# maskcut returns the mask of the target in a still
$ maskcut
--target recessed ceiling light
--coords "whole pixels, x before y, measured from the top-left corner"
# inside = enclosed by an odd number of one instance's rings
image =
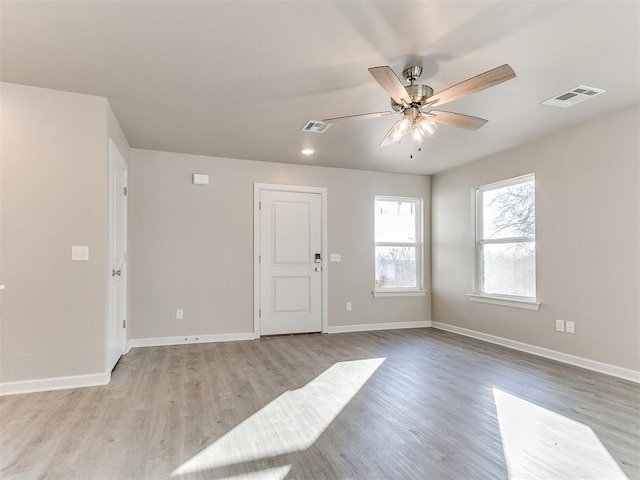
[[[312,155],[314,153],[314,149],[308,148],[306,148],[300,151],[304,155]]]

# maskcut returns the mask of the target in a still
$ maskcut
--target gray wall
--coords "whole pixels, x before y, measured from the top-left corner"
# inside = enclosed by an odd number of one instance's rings
[[[334,326],[430,320],[430,297],[373,298],[371,292],[374,286],[373,201],[376,194],[412,196],[423,198],[425,203],[425,256],[426,288],[430,290],[429,219],[430,177],[237,160],[132,149],[129,170],[129,223],[130,245],[131,325],[130,337],[134,339],[191,335],[253,332],[253,182],[328,187],[328,244],[330,252],[342,254],[342,263],[328,263],[329,285],[328,325]],[[192,173],[210,173],[211,185],[206,188],[191,185]],[[184,308],[184,320],[175,320],[176,308]],[[346,301],[352,301],[354,311],[346,312]]]
[[[638,105],[555,134],[537,141],[434,176],[432,198],[433,321],[445,323],[634,370],[640,370],[640,209],[639,176],[640,153],[638,138],[640,127]],[[464,295],[470,292],[473,267],[471,188],[528,173],[536,173],[537,287],[540,309],[536,312],[469,302]],[[576,333],[572,335],[555,332],[555,319],[575,321]]]
[[[108,215],[107,134],[122,135],[115,117],[109,118],[107,99],[31,87],[2,83],[0,93],[2,112],[0,163],[2,172],[1,189],[0,283],[5,283],[0,311],[0,382],[30,380],[105,372]],[[71,262],[71,245],[86,245],[90,247],[90,259],[86,262]],[[124,151],[129,146],[119,138]]]
[[[8,287],[0,295],[0,383],[105,372],[108,221],[108,138],[113,137],[129,165],[130,338],[252,332],[253,323],[253,182],[323,186],[328,188],[329,251],[342,254],[342,263],[329,263],[329,326],[334,326],[431,320],[431,297],[373,298],[373,199],[376,194],[415,196],[425,199],[425,288],[430,289],[430,261],[433,257],[433,320],[640,371],[639,295],[640,282],[638,106],[436,176],[433,180],[433,196],[429,177],[256,162],[130,149],[125,137],[106,99],[31,87],[1,83],[0,208],[0,282]],[[470,303],[465,296],[471,287],[473,250],[471,240],[471,187],[531,172],[537,177],[538,312]],[[90,245],[89,262],[71,262],[70,245]],[[576,335],[555,333],[555,318],[576,321]],[[208,187],[191,186],[191,173],[209,173],[213,183]],[[433,217],[433,251],[430,257],[430,200]],[[175,308],[184,308],[185,319],[175,320]],[[353,302],[353,312],[344,310],[346,301]]]

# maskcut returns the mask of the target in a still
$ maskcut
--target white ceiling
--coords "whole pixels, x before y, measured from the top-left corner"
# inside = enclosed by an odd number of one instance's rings
[[[636,1],[352,1],[133,1],[95,0],[73,1],[2,1],[0,13],[0,77],[4,81],[108,97],[132,147],[245,159],[424,174],[434,174],[640,101],[640,3]],[[516,72],[517,78],[452,103],[444,109],[489,119],[489,123],[476,132],[443,126],[410,158],[410,142],[383,148],[378,144],[398,117],[393,116],[334,124],[322,135],[300,131],[306,121],[389,109],[389,98],[366,70],[370,66],[389,65],[400,75],[404,67],[416,64],[425,67],[420,81],[437,91],[507,62]],[[605,89],[607,93],[567,109],[544,106],[540,102],[580,84]],[[311,146],[317,151],[312,157],[302,157],[300,149]]]

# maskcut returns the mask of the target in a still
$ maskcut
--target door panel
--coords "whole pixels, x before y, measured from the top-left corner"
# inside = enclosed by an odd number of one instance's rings
[[[273,308],[272,313],[290,313],[294,312],[301,313],[309,313],[311,309],[311,303],[312,295],[310,282],[308,277],[273,277]]]
[[[310,247],[310,206],[307,202],[298,203],[278,201],[273,201],[272,206],[273,238],[272,244],[274,264],[294,264],[305,265],[309,264]]]
[[[321,195],[316,193],[289,192],[262,190],[260,197],[261,204],[260,215],[260,306],[261,310],[260,335],[312,332],[319,332],[322,328],[321,300],[322,296],[322,263],[315,263],[316,254],[322,253],[321,210]]]

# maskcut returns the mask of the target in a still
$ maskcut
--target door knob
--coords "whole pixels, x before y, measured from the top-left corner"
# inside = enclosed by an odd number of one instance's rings
[[[321,266],[317,266],[316,268],[315,266],[315,271],[318,272],[322,271],[322,267]]]
[[[112,269],[112,276],[121,276],[121,272],[120,268],[119,270]]]

